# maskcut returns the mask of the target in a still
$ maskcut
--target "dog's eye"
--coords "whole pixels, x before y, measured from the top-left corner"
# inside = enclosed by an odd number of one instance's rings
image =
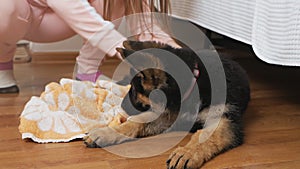
[[[141,83],[143,81],[147,79],[144,73],[142,71],[140,72],[134,77],[140,80],[139,82]]]
[[[151,75],[150,79],[152,80],[156,80],[157,79],[155,75]]]
[[[142,72],[141,71],[143,79],[146,80],[150,81],[154,81],[156,78],[154,74],[149,75],[149,73],[147,76]]]

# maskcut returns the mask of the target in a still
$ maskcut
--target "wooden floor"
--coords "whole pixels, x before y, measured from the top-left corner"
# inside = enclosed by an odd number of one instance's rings
[[[203,168],[208,169],[228,168],[263,169],[267,168],[286,169],[293,169],[300,168],[300,69],[268,65],[260,61],[255,56],[251,57],[241,58],[236,59],[247,71],[251,80],[252,99],[245,114],[245,143],[241,146],[218,156],[204,165]],[[0,95],[0,168],[6,169],[11,168],[22,168],[26,169],[33,168],[73,168],[84,169],[89,168],[112,169],[161,169],[165,168],[165,162],[169,154],[174,148],[157,156],[145,158],[127,158],[112,154],[103,149],[87,149],[81,140],[75,141],[68,143],[46,144],[39,144],[29,141],[22,140],[18,130],[19,120],[18,118],[26,102],[34,95],[38,96],[42,92],[45,85],[50,82],[57,81],[63,77],[72,77],[74,63],[69,61],[67,62],[55,62],[21,63],[15,65],[15,71],[21,91],[18,95]],[[102,68],[107,75],[112,75],[113,69],[117,63],[116,61],[108,61]],[[177,133],[166,136],[169,141],[177,137]],[[188,141],[189,135],[178,145],[182,145]]]

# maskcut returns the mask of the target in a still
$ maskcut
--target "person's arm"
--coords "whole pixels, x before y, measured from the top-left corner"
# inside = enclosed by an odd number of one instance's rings
[[[73,30],[95,47],[96,47],[111,56],[115,55],[118,52],[114,49],[117,47],[121,47],[123,41],[127,39],[114,29],[114,25],[110,22],[105,20],[97,13],[93,7],[91,7],[87,0],[46,0],[47,5],[65,21]]]

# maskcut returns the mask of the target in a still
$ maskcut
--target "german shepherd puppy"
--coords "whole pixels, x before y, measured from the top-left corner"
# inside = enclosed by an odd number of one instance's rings
[[[250,92],[248,79],[244,70],[234,61],[221,57],[221,66],[224,71],[226,96],[224,102],[220,101],[212,101],[212,81],[207,68],[217,66],[213,63],[207,67],[198,56],[205,57],[211,57],[213,52],[203,52],[198,55],[190,49],[176,49],[164,44],[153,42],[147,42],[125,41],[124,44],[125,49],[117,49],[125,58],[132,54],[143,56],[151,56],[150,59],[138,60],[137,66],[133,63],[132,73],[133,77],[130,82],[131,88],[121,105],[125,111],[134,118],[143,119],[143,115],[148,118],[149,111],[157,115],[154,119],[143,123],[136,122],[133,120],[129,120],[118,126],[113,129],[122,135],[113,134],[112,129],[108,127],[92,130],[85,139],[85,144],[89,147],[102,147],[114,144],[117,144],[137,138],[155,135],[172,130],[180,129],[189,130],[194,133],[186,146],[175,149],[167,161],[167,169],[183,169],[199,168],[207,161],[219,154],[242,144],[243,140],[242,115],[246,108],[250,99]],[[186,64],[193,73],[193,77],[181,76],[186,84],[190,83],[189,87],[180,89],[174,77],[159,67],[164,67],[167,62],[163,62],[161,57],[156,57],[159,53],[146,50],[152,48],[167,51],[179,58]],[[167,101],[166,103],[158,97],[151,96],[151,91],[158,89],[164,93]],[[151,62],[159,68],[147,68],[145,69],[141,66]],[[186,123],[175,124],[177,118],[186,118]],[[181,108],[185,104],[187,108],[182,116],[179,115]],[[199,98],[191,98],[196,96],[191,94],[191,88],[194,93],[197,86],[196,95]],[[200,137],[204,137],[209,135],[203,142]],[[196,115],[191,113],[197,110]],[[214,128],[213,132],[209,134],[212,128]],[[184,96],[180,93],[183,89]],[[208,119],[212,122],[207,124]],[[185,126],[191,126],[186,129]],[[192,115],[185,115],[190,113]]]

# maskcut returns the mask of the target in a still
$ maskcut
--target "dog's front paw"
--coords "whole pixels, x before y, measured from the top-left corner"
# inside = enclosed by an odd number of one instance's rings
[[[204,163],[204,159],[200,152],[197,152],[195,149],[187,147],[180,147],[174,150],[167,161],[167,168],[170,169],[196,169],[200,167]]]
[[[104,127],[106,128],[97,128],[90,131],[86,137],[84,137],[84,142],[86,145],[86,146],[91,148],[104,147],[112,145],[121,143],[127,141],[135,139],[124,135],[109,127]]]
[[[87,146],[88,147],[92,148],[103,147],[113,144],[115,137],[113,133],[115,132],[111,129],[112,128],[106,127],[104,128],[97,128],[90,131],[87,136],[83,138],[84,140],[84,142]]]

